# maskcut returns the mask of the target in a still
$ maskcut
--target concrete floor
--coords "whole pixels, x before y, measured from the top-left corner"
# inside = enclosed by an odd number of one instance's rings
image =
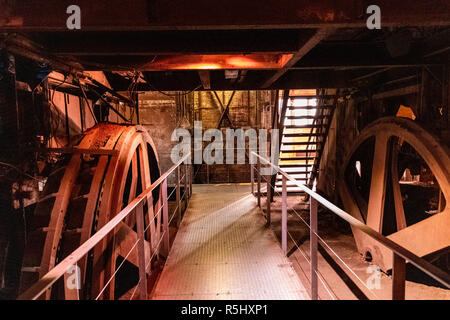
[[[256,204],[256,200],[250,193],[250,185],[194,185],[192,196],[164,268],[152,294],[152,299],[190,299],[194,300],[215,299],[253,299],[257,300],[276,299],[295,299],[300,300],[309,299],[309,295],[293,268],[291,263],[283,254],[273,231],[265,227],[265,221]]]
[[[344,221],[330,213],[319,212],[319,234],[333,250],[339,255],[343,262],[332,255],[329,250],[321,251],[319,258],[319,271],[323,278],[323,282],[319,281],[319,295],[321,299],[362,299],[365,295],[371,299],[391,299],[392,277],[381,272],[380,287],[369,290],[366,286],[368,278],[374,273],[370,273],[370,263],[365,261],[358,252],[350,229]],[[302,196],[288,196],[288,229],[290,233],[288,237],[288,251],[291,250],[290,260],[305,287],[309,288],[310,271],[309,266],[309,230],[299,216],[309,224],[309,207],[302,202]],[[408,269],[407,273],[406,294],[406,299],[427,299],[450,300],[450,291],[433,285],[423,274],[418,271]],[[272,228],[281,243],[281,197],[276,196],[271,206]],[[262,198],[261,205],[265,212],[266,204],[265,198]],[[343,263],[350,267],[354,274],[347,270]],[[345,271],[336,271],[341,269]]]

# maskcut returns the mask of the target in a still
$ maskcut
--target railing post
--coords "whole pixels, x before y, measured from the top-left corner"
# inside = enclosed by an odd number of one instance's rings
[[[257,173],[256,171],[257,177],[257,199],[258,207],[261,208],[261,165],[259,157],[257,157]]]
[[[249,158],[250,163],[250,167],[251,171],[250,174],[251,186],[251,190],[253,196],[254,194],[254,166],[252,161],[253,157],[253,155],[254,154],[250,153],[250,160]]]
[[[181,222],[181,206],[180,187],[180,178],[181,180],[180,171],[180,166],[178,166],[176,170],[176,198],[177,210],[176,215],[177,213],[177,226],[179,226]]]
[[[312,197],[310,197],[310,266],[311,288],[311,300],[318,300],[318,278],[317,274],[318,264],[318,247],[317,236],[318,228],[317,213],[318,205],[316,200]]]
[[[186,164],[183,166],[185,167],[184,182],[184,198],[186,206],[187,209],[188,201],[188,165]]]
[[[266,225],[266,227],[270,227],[271,221],[271,175],[269,174],[266,179],[267,179],[266,205],[267,209],[266,220],[267,220]],[[267,168],[271,173],[271,168]]]
[[[193,175],[194,168],[192,164],[190,164],[189,167],[189,198],[191,198],[192,194]]]
[[[163,250],[165,257],[169,257],[168,256],[170,249],[170,245],[169,224],[169,212],[168,208],[167,189],[167,179],[165,179],[162,183],[162,201],[163,209],[162,207],[163,213],[163,221],[162,225],[163,231],[162,229],[163,235],[163,245],[162,243]]]
[[[137,235],[139,241],[137,250],[138,250],[139,277],[139,282],[140,300],[147,300],[147,285],[146,270],[145,251],[144,240],[145,242],[144,231],[144,220],[143,207],[143,203],[141,203],[135,208],[136,220]]]
[[[286,178],[283,174],[282,177],[282,222],[281,229],[282,245],[282,249],[284,254],[287,255],[287,188],[286,184],[287,184]]]
[[[406,263],[405,259],[398,255],[394,251],[393,256],[393,263],[392,276],[393,280],[392,283],[392,300],[405,300],[405,292],[406,270]]]

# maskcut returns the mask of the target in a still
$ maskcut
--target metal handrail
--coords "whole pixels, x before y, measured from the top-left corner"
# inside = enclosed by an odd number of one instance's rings
[[[20,300],[36,300],[47,290],[84,256],[91,250],[113,230],[120,224],[122,220],[137,210],[142,210],[144,202],[151,193],[156,188],[162,183],[167,184],[166,180],[170,174],[174,172],[184,161],[190,157],[190,153],[182,158],[178,163],[174,165],[154,182],[150,187],[146,189],[91,237],[79,247],[53,268],[33,285],[17,298]],[[179,188],[180,181],[178,181],[177,187]],[[177,189],[177,194],[180,191]]]
[[[396,255],[408,261],[423,272],[442,284],[448,288],[450,288],[450,275],[424,259],[416,255],[412,252],[391,240],[355,218],[348,213],[341,209],[331,202],[312,190],[302,183],[298,181],[283,170],[279,166],[275,165],[265,158],[259,155],[255,152],[251,152],[251,155],[256,156],[258,160],[258,167],[260,167],[260,162],[269,165],[278,172],[286,179],[293,183],[309,195],[316,201],[326,208],[346,221],[352,226],[363,232],[379,242],[391,250]],[[258,189],[258,196],[260,196],[260,192]],[[261,176],[260,171],[257,175]]]

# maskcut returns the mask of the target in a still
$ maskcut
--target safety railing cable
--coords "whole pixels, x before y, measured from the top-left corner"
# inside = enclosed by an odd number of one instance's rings
[[[304,184],[298,181],[280,168],[255,152],[251,152],[251,178],[252,192],[254,195],[255,171],[257,178],[257,188],[258,206],[261,207],[261,176],[267,183],[267,207],[266,218],[269,226],[270,224],[270,193],[271,189],[282,197],[282,247],[286,255],[287,234],[298,248],[297,243],[287,228],[287,194],[286,189],[287,181],[291,182],[310,196],[310,223],[308,224],[293,207],[291,208],[300,220],[307,226],[310,231],[310,258],[311,280],[311,295],[312,299],[318,299],[318,293],[317,280],[322,282],[320,274],[317,269],[318,264],[317,257],[317,243],[319,242],[335,256],[346,269],[350,271],[353,276],[378,299],[378,297],[364,282],[317,232],[317,212],[318,204],[322,205],[331,212],[337,215],[354,227],[365,233],[392,251],[394,255],[394,277],[396,268],[404,268],[405,261],[408,261],[422,271],[449,288],[450,288],[450,275],[423,259],[374,230],[335,205],[309,188]],[[394,299],[404,299],[404,291],[406,278],[394,279],[392,292]],[[282,175],[282,193],[281,195],[265,176],[266,175],[270,176],[279,173]],[[261,163],[264,163],[271,172],[270,175],[261,173]],[[253,157],[257,160],[255,165]]]

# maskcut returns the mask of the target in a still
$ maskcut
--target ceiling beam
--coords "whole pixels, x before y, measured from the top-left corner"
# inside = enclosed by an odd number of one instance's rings
[[[298,38],[307,39],[310,35],[311,30],[307,29],[299,30],[231,30],[197,31],[188,30],[180,31],[97,31],[88,32],[81,30],[77,32],[53,32],[49,34],[34,34],[40,43],[48,48],[52,53],[60,55],[93,56],[138,56],[184,54],[238,54],[258,52],[277,53],[295,53],[298,48]]]
[[[366,10],[368,5],[366,1],[344,0],[317,0],[313,2],[309,0],[267,0],[263,2],[259,0],[230,0],[221,2],[200,0],[187,1],[183,0],[137,0],[131,1],[109,0],[107,4],[103,1],[79,0],[75,3],[81,8],[82,18],[82,30],[134,30],[229,29],[317,28],[325,26],[338,28],[345,27],[365,27],[368,16]],[[67,8],[75,2],[71,0],[50,0],[44,1],[30,0],[10,1],[10,8],[0,16],[0,28],[11,30],[41,30],[66,31]],[[450,4],[448,0],[413,0],[405,1],[377,0],[376,4],[380,7],[382,16],[382,27],[401,26],[450,25]]]
[[[285,65],[268,79],[264,83],[261,88],[267,88],[277,81],[280,77],[284,75],[288,69],[292,67],[309,52],[319,43],[333,33],[335,29],[323,28],[319,28],[316,32],[310,39],[305,42],[302,46]]]

